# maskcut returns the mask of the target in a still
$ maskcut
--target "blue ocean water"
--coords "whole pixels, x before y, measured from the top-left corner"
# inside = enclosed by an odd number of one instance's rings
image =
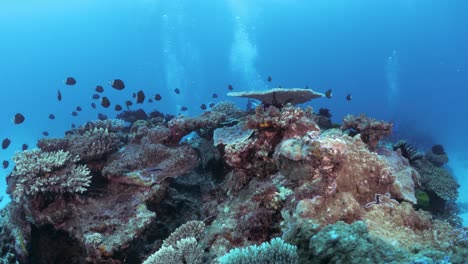
[[[461,185],[459,202],[468,203],[468,126],[466,122],[468,93],[468,2],[461,0],[446,1],[440,0],[358,0],[354,1],[336,0],[160,0],[103,0],[0,1],[0,90],[2,101],[0,115],[0,138],[10,138],[12,142],[8,150],[0,150],[1,160],[9,160],[24,142],[33,146],[46,130],[52,137],[60,137],[73,123],[79,125],[96,118],[98,112],[114,117],[114,108],[93,110],[90,106],[95,85],[103,85],[112,103],[123,103],[140,89],[148,95],[160,93],[163,98],[160,102],[142,105],[144,109],[177,114],[183,106],[187,107],[189,116],[201,114],[200,104],[226,100],[227,85],[232,84],[235,90],[258,90],[270,87],[308,87],[321,92],[333,89],[333,100],[318,99],[309,104],[316,109],[323,107],[330,108],[335,122],[339,122],[344,115],[365,113],[369,116],[394,122],[396,135],[423,149],[436,144],[444,144],[450,158],[449,166]],[[108,82],[116,77],[126,81],[127,88],[121,92],[110,88]],[[10,119],[18,112],[23,113],[27,119],[22,125],[14,125]],[[0,172],[0,194],[5,192],[5,177],[13,165]],[[65,86],[62,80],[71,75],[79,82],[74,86]],[[78,105],[84,109],[76,118],[70,114]],[[58,103],[56,95],[59,88],[64,100]],[[236,103],[243,108],[246,102],[237,98]],[[56,115],[55,121],[47,118],[51,112]],[[172,92],[176,87],[181,90],[180,96]],[[347,94],[352,94],[352,101],[344,100]],[[468,212],[462,216],[468,226]],[[217,93],[220,97],[213,100],[212,93]],[[9,201],[6,196],[1,205]],[[271,75],[272,82],[265,81]]]

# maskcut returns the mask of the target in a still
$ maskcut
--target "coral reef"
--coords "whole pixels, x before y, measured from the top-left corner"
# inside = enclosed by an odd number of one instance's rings
[[[330,112],[322,109],[317,116],[310,108],[292,106],[305,98],[289,89],[263,94],[264,104],[249,112],[243,112],[230,102],[221,102],[197,117],[171,117],[156,111],[149,115],[142,111],[126,113],[127,121],[108,119],[93,121],[70,131],[62,138],[43,139],[38,142],[38,148],[17,153],[13,158],[15,166],[7,178],[8,190],[14,200],[1,212],[0,233],[1,261],[8,263],[94,263],[98,264],[143,263],[372,263],[463,263],[468,257],[467,231],[457,223],[457,184],[454,177],[443,167],[445,151],[438,145],[424,155],[405,143],[397,143],[393,149],[390,142],[381,142],[391,131],[391,124],[363,116],[347,116],[341,130],[321,125],[320,116],[329,120]]]

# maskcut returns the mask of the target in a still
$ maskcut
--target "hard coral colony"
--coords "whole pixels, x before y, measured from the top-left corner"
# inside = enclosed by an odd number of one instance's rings
[[[302,108],[295,105],[324,96],[309,89],[282,89],[259,92],[237,92],[229,95],[258,99],[263,102],[254,111],[244,112],[228,101],[219,103],[198,117],[166,116],[158,112],[147,114],[142,110],[121,112],[120,119],[106,119],[93,121],[69,131],[65,137],[43,139],[38,142],[38,148],[19,152],[14,157],[15,167],[8,177],[8,191],[14,200],[2,211],[0,228],[3,263],[236,263],[441,263],[449,258],[452,263],[463,263],[468,257],[468,235],[461,227],[456,214],[457,183],[452,175],[442,167],[447,158],[443,148],[437,146],[416,158],[417,152],[401,142],[390,148],[382,141],[391,134],[392,124],[363,116],[347,116],[340,128],[323,127],[324,118],[331,118],[330,110],[322,109],[318,115],[310,107]],[[198,136],[186,141],[180,140],[194,131]],[[116,90],[125,86],[114,80]]]

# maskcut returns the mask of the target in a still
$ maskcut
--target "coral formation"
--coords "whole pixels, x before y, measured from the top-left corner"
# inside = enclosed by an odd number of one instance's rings
[[[321,93],[316,92],[310,89],[294,88],[273,88],[273,89],[262,91],[253,91],[231,92],[227,94],[229,96],[247,98],[256,99],[260,101],[265,105],[270,106],[270,105],[279,108],[289,103],[294,105],[304,103],[313,99],[318,98],[325,97],[325,95]]]
[[[14,200],[18,202],[29,197],[34,197],[37,193],[46,194],[83,193],[90,186],[91,178],[89,169],[84,165],[77,165],[73,164],[79,159],[72,157],[70,153],[61,150],[54,152],[44,152],[39,149],[34,149],[16,153],[13,159],[15,166],[15,170],[8,176],[9,190]]]
[[[248,263],[271,264],[295,264],[299,263],[298,261],[297,248],[294,246],[286,243],[280,238],[275,238],[268,242],[264,242],[259,246],[253,245],[246,248],[237,249],[239,248],[230,250],[226,255],[222,256],[218,261],[222,264]]]
[[[423,158],[423,154],[421,153],[414,147],[405,141],[401,140],[399,141],[393,145],[393,150],[398,151],[400,152],[402,156],[406,158],[410,163],[414,163],[415,161],[420,159]]]
[[[391,135],[393,124],[382,121],[379,121],[361,114],[360,116],[348,115],[344,117],[342,127],[343,130],[352,129],[354,133],[360,134],[362,141],[368,145],[371,150],[375,150],[380,140]]]

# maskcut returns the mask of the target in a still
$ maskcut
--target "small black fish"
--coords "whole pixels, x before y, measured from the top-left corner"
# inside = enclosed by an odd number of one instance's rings
[[[189,109],[187,107],[183,106],[179,109],[182,111],[186,111]]]
[[[43,133],[42,134],[47,137],[48,135],[49,137],[49,133],[47,131],[43,131]]]
[[[122,110],[122,106],[120,104],[116,104],[114,108],[115,111],[121,111]]]
[[[132,101],[128,100],[125,102],[125,103],[127,107],[127,108],[133,105]]]
[[[160,101],[162,98],[160,94],[156,94],[154,98],[155,98],[156,101]]]
[[[68,85],[75,85],[77,83],[75,79],[76,78],[71,77],[67,77],[65,81],[65,84]]]
[[[72,130],[73,129],[77,127],[76,126],[73,122],[71,125]]]
[[[137,94],[136,103],[139,104],[143,103],[145,99],[145,95],[143,91],[141,90],[137,92]]]
[[[153,103],[153,99],[149,98],[148,101],[148,103]]]
[[[98,94],[93,94],[92,99],[96,100],[99,99],[100,99],[100,95]]]
[[[305,89],[309,89],[309,86],[307,85],[306,84]]]
[[[98,85],[97,87],[96,85],[95,91],[99,93],[100,93],[104,92],[104,88],[102,86]]]
[[[332,96],[332,90],[330,89],[328,89],[325,94],[328,99],[329,97],[329,100]]]
[[[25,117],[20,113],[19,113],[15,114],[15,115],[13,120],[14,124],[20,124],[24,122],[25,121]]]
[[[9,167],[9,161],[5,160],[3,162],[3,168],[6,169]]]
[[[206,110],[207,108],[208,107],[204,104],[201,104],[200,108],[203,110]]]
[[[23,151],[27,150],[29,146],[27,145],[29,144],[22,144],[22,149]]]
[[[48,117],[49,119],[54,120],[55,119],[55,115],[54,114],[50,114]]]
[[[80,112],[81,110],[82,112],[82,108],[79,106],[77,106],[76,109],[76,111]]]
[[[352,99],[351,93],[350,95],[349,93],[346,97],[347,102],[348,101],[351,101]]]
[[[209,106],[211,108],[213,108],[215,105],[215,103],[210,103]]]
[[[104,108],[108,108],[110,105],[111,104],[109,99],[106,97],[102,97],[101,100],[101,104]]]
[[[132,94],[132,98],[136,98],[136,93],[134,91]]]
[[[233,89],[233,87],[230,83],[227,88],[228,88],[228,90],[232,91]]]
[[[147,172],[153,172],[160,171],[164,171],[162,169],[158,168],[155,168],[151,169],[147,169]]]
[[[107,120],[108,118],[105,114],[101,113],[97,113],[99,114],[97,116],[99,120]]]
[[[179,88],[175,88],[174,91],[176,94],[180,94],[180,92]]]
[[[93,101],[93,103],[91,103],[91,107],[94,109],[96,109],[96,105]]]
[[[267,81],[270,82],[272,81],[272,77],[270,76],[268,76]]]
[[[78,113],[75,111],[74,111],[70,114],[73,116],[78,116]]]
[[[125,87],[125,85],[123,81],[119,79],[114,79],[114,80],[110,82],[111,86],[115,89],[119,90],[123,90]]]
[[[212,96],[212,98],[218,98],[218,95],[215,93],[213,93]]]
[[[2,149],[6,149],[10,146],[11,140],[7,138],[5,138],[2,142]]]
[[[58,90],[57,95],[58,102],[59,101],[63,100],[62,99],[62,95],[60,91],[61,90]]]

